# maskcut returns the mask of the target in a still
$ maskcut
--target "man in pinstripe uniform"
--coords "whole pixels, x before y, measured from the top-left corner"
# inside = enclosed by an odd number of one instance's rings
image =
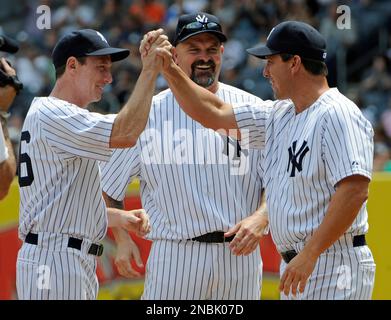
[[[248,50],[249,54],[268,60],[263,73],[270,81],[277,100],[270,116],[262,104],[241,103],[236,108],[192,83],[172,60],[170,52],[162,51],[166,60],[163,72],[181,107],[194,119],[211,129],[239,129],[243,146],[247,143],[253,148],[264,148],[264,178],[270,226],[274,242],[282,256],[280,289],[282,299],[293,298],[310,299],[371,299],[374,282],[375,264],[370,250],[366,244],[365,234],[368,230],[366,203],[372,167],[373,147],[373,129],[354,103],[341,94],[336,88],[329,88],[326,80],[327,68],[324,62],[326,57],[326,44],[322,35],[312,27],[304,23],[288,21],[276,26],[269,34],[266,44]]]
[[[102,170],[103,191],[109,196],[108,206],[121,206],[128,183],[134,178],[139,178],[142,205],[151,217],[152,232],[147,237],[153,241],[147,265],[143,299],[259,299],[262,273],[262,263],[258,244],[268,220],[261,212],[260,204],[262,183],[259,174],[260,154],[257,150],[241,151],[239,142],[206,129],[191,119],[182,111],[170,90],[165,90],[153,98],[150,116],[145,130],[134,148],[115,151],[111,159]],[[204,13],[181,15],[176,29],[175,50],[175,61],[191,80],[229,103],[241,102],[262,103],[257,97],[222,83],[218,81],[223,50],[222,42],[226,40],[216,16]],[[139,255],[125,231],[117,230],[118,249],[117,264],[121,274],[128,276],[133,272],[129,262],[130,258]]]
[[[100,100],[105,86],[112,82],[111,67],[113,62],[126,58],[129,54],[128,50],[111,47],[103,36],[95,30],[85,29],[72,32],[61,39],[54,48],[52,56],[57,78],[55,85],[49,97],[34,98],[22,128],[19,163],[20,207],[19,236],[24,242],[18,254],[17,265],[17,290],[19,299],[96,299],[98,291],[98,283],[96,273],[96,257],[102,254],[103,246],[97,243],[106,235],[107,226],[120,226],[143,235],[149,231],[148,218],[142,210],[127,212],[111,209],[107,212],[102,196],[98,161],[109,161],[112,148],[122,148],[132,146],[145,126],[149,111],[154,85],[162,60],[156,57],[156,52],[163,46],[171,47],[161,29],[152,33],[159,38],[153,47],[151,56],[143,57],[143,68],[133,93],[119,115],[103,115],[89,112],[85,109],[89,103]]]

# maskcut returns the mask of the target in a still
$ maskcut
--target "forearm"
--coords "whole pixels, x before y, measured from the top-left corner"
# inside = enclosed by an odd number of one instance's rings
[[[2,129],[0,132],[2,143],[7,147],[8,158],[0,163],[0,200],[4,198],[8,194],[9,188],[14,178],[16,171],[16,163],[15,156],[13,151],[13,147],[8,134],[8,131],[5,125],[5,120],[1,119],[2,124]]]
[[[112,231],[116,242],[118,243],[119,241],[128,240],[129,238],[128,232],[122,228],[117,227],[113,227],[109,224],[113,224],[113,214],[115,214],[115,210],[123,210],[124,208],[123,202],[115,200],[107,195],[104,191],[103,193],[103,197],[105,201],[107,208],[108,218],[109,228],[110,226]]]
[[[268,217],[266,202],[266,199],[265,194],[266,193],[262,192],[260,203],[260,204],[257,210],[258,213],[263,215],[267,217]]]
[[[346,178],[350,180],[339,186],[332,198],[325,216],[321,224],[306,245],[303,250],[311,256],[316,258],[324,251],[340,238],[352,224],[364,202],[366,201],[368,194],[368,185],[369,181],[364,177],[360,176],[354,176]]]
[[[104,192],[103,193],[103,197],[105,201],[107,207],[108,223],[108,227],[115,227],[119,225],[119,210],[123,210],[124,206],[122,201],[118,201],[110,197]]]
[[[111,228],[120,227],[121,223],[121,214],[119,209],[113,208],[107,208],[108,223],[108,227]]]
[[[265,235],[269,233],[269,220],[267,208],[266,203],[265,195],[263,192],[261,199],[261,203],[255,213],[256,214],[260,215],[262,218],[261,223],[262,228],[263,226],[263,234]]]
[[[111,229],[116,243],[133,241],[132,240],[129,234],[125,229],[118,227],[112,227]]]
[[[0,90],[0,110],[3,111],[7,111],[11,105],[14,100],[16,96],[16,91],[12,86],[8,85],[4,87],[1,87]]]
[[[110,148],[119,148],[130,147],[136,144],[136,142],[139,136],[144,129],[147,121],[154,92],[155,82],[159,72],[155,70],[143,70],[140,75],[133,91],[129,99],[116,118],[113,127],[110,140]]]
[[[238,129],[232,106],[220,100],[217,96],[193,82],[176,64],[172,63],[171,62],[170,67],[163,69],[163,74],[180,106],[190,117],[199,122],[206,127],[215,130],[223,129],[227,130],[232,129]]]

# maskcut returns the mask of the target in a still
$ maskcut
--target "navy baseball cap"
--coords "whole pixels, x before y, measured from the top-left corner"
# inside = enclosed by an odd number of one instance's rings
[[[68,58],[72,56],[77,57],[111,55],[111,62],[122,60],[129,56],[130,52],[128,49],[115,48],[110,46],[102,34],[95,30],[89,29],[82,29],[67,34],[60,39],[54,48],[52,54],[53,63],[56,69],[66,64]]]
[[[306,23],[295,21],[287,21],[279,24],[272,29],[267,38],[266,45],[259,45],[253,48],[247,49],[247,52],[252,55],[264,59],[266,56],[283,53],[298,55],[303,58],[305,58],[320,61],[325,61],[326,57],[326,40],[316,29]]]
[[[219,20],[216,16],[207,13],[201,12],[199,13],[194,13],[182,15],[179,17],[176,29],[175,37],[174,42],[174,46],[183,41],[195,35],[207,32],[215,35],[221,42],[225,42],[227,39],[222,30]]]

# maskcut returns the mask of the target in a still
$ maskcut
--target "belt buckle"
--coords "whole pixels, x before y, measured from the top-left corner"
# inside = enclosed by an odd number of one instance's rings
[[[97,245],[97,249],[96,256],[101,256],[103,253],[103,246],[104,245],[101,244]]]
[[[89,248],[88,253],[96,256],[101,256],[103,252],[103,246],[102,244],[98,244],[92,243]]]

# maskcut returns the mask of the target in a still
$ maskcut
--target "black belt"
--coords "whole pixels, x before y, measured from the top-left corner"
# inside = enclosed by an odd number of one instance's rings
[[[96,244],[92,243],[88,251],[88,253],[96,256],[101,256],[103,252],[103,245],[101,244]],[[69,237],[68,244],[67,246],[74,249],[81,250],[81,248],[83,240],[72,237]],[[37,245],[38,243],[38,234],[36,234],[29,232],[31,233],[28,233],[25,239],[25,242],[30,244]]]
[[[288,264],[297,254],[298,253],[294,250],[289,250],[280,254],[283,260]],[[359,235],[353,237],[353,247],[358,247],[367,245],[366,244],[366,242],[365,235]]]
[[[187,239],[189,240],[201,242],[210,243],[218,243],[231,242],[235,236],[234,235],[229,237],[224,237],[224,232],[220,231],[216,231],[214,232],[208,233],[191,239]]]

